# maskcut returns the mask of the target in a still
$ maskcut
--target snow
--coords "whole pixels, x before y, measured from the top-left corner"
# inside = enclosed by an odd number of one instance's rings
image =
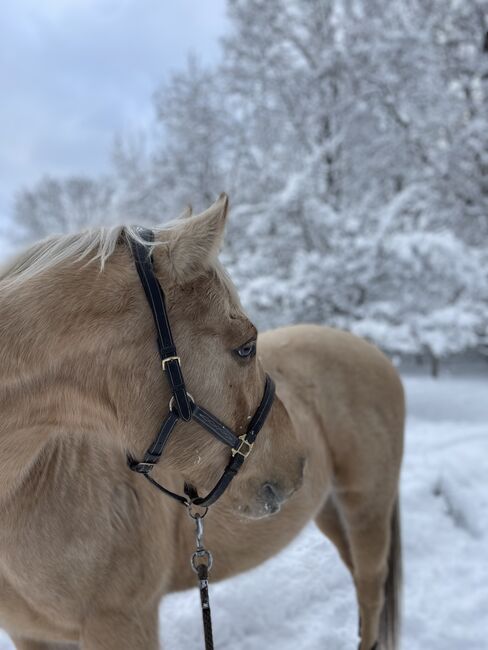
[[[410,376],[405,378],[409,410],[402,487],[402,503],[405,583],[403,647],[412,650],[482,650],[488,647],[488,486],[488,407],[486,380],[482,377],[442,377],[438,380]],[[356,648],[357,614],[351,580],[332,546],[311,524],[295,542],[279,555],[252,571],[211,587],[216,648],[237,650],[266,649],[294,650],[298,646],[303,650]],[[165,650],[179,650],[203,647],[197,591],[193,590],[168,597],[161,606],[161,634]],[[11,650],[13,646],[5,636],[0,636],[0,650]]]

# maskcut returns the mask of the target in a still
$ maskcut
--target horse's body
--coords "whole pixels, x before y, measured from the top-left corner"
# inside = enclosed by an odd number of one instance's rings
[[[80,643],[82,650],[155,650],[158,646],[157,610],[160,598],[169,592],[193,586],[194,578],[188,561],[194,545],[193,529],[182,506],[167,499],[127,468],[124,451],[129,442],[116,445],[108,435],[125,401],[134,411],[133,389],[145,410],[154,411],[142,428],[153,428],[165,406],[144,403],[144,395],[161,393],[161,382],[148,371],[142,378],[135,366],[124,367],[128,321],[122,316],[112,324],[121,338],[120,345],[102,360],[104,328],[100,327],[97,344],[92,350],[88,337],[82,347],[86,362],[62,372],[70,353],[65,346],[63,362],[51,375],[47,371],[49,345],[40,351],[38,362],[46,381],[45,391],[67,392],[58,404],[59,395],[45,406],[35,400],[37,371],[27,369],[31,348],[15,356],[16,366],[2,365],[2,407],[10,427],[1,431],[0,444],[0,558],[0,625],[10,633],[19,650],[54,650]],[[362,650],[369,650],[376,641],[385,582],[387,606],[394,605],[395,554],[398,529],[395,515],[403,433],[404,407],[402,386],[390,362],[376,349],[352,335],[318,326],[298,326],[265,333],[259,337],[258,355],[264,368],[276,379],[277,394],[291,418],[285,430],[279,431],[285,450],[265,432],[247,462],[250,468],[208,513],[205,539],[215,558],[212,579],[221,579],[252,567],[279,551],[313,518],[338,549],[354,577],[362,620]],[[259,455],[274,454],[277,466],[290,448],[286,462],[294,464],[298,449],[306,461],[302,487],[290,489],[279,513],[267,517],[248,509],[247,500],[236,506],[258,468]],[[152,370],[151,321],[137,322],[137,334],[130,334],[142,343],[137,352]],[[188,460],[189,472],[214,475],[221,464],[208,464],[204,443]],[[121,403],[98,377],[110,362],[118,379],[127,371],[128,380],[123,382]],[[19,395],[18,380],[23,384],[31,427],[20,426],[15,432],[14,422],[25,420],[8,401]],[[74,345],[76,340],[61,318],[52,325],[52,344]],[[180,490],[181,471],[177,465],[159,469],[168,487]],[[0,322],[12,326],[12,294],[0,301]],[[66,415],[60,422],[55,412],[69,407],[71,389],[77,394],[72,421]],[[394,648],[392,625],[388,622],[383,632],[384,648]],[[92,302],[93,313],[87,315],[97,323],[105,318],[102,306]],[[24,346],[35,344],[27,317]],[[147,447],[147,438],[133,441],[136,449]],[[128,305],[109,306],[123,315]],[[43,314],[36,314],[31,323],[43,324]],[[95,382],[95,392],[79,391]],[[16,301],[20,311],[27,309],[27,302]],[[131,427],[141,420],[141,412],[136,412]],[[9,360],[9,350],[3,349],[3,360]],[[120,252],[126,265],[129,256]],[[77,430],[74,422],[85,423]]]

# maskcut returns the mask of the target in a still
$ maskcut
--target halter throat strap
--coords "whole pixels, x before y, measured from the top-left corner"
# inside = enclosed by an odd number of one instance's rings
[[[155,487],[168,496],[187,506],[193,504],[203,507],[211,506],[225,491],[244,463],[270,411],[275,396],[275,386],[271,377],[267,374],[262,399],[248,426],[245,434],[239,436],[209,411],[196,403],[187,391],[180,362],[172,334],[166,306],[164,292],[154,273],[152,256],[148,250],[147,244],[128,237],[135,265],[153,317],[157,338],[157,343],[163,371],[172,391],[169,411],[151,445],[146,452],[142,461],[137,461],[130,454],[127,458],[128,465],[131,470],[141,474]],[[180,419],[186,422],[193,420],[217,439],[231,448],[231,457],[222,475],[212,490],[204,497],[199,497],[191,486],[185,486],[186,497],[166,488],[150,476],[151,471],[161,458],[170,436]],[[142,228],[139,232],[140,239],[149,243],[154,242],[154,232]]]

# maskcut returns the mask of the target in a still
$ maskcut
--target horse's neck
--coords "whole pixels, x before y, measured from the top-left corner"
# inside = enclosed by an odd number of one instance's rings
[[[104,382],[106,377],[106,364],[97,351],[96,339],[90,347],[82,341],[78,341],[69,326],[70,313],[63,313],[62,307],[54,313],[33,298],[31,305],[24,296],[0,295],[0,500],[20,485],[47,443],[67,431],[92,432],[97,433],[115,425]],[[100,337],[100,345],[107,344]]]
[[[66,437],[66,431],[73,430],[92,436],[94,440],[101,436],[108,443],[107,429],[117,432],[115,417],[107,402],[106,393],[98,382],[94,380],[92,390],[87,392],[85,385],[77,380],[77,372],[73,371],[73,378],[60,372],[50,373],[39,367],[31,377],[24,375],[13,381],[0,381],[0,401],[2,405],[2,416],[0,424],[0,500],[21,484],[41,456],[46,446],[55,441]],[[94,362],[92,368],[94,374],[103,372]]]
[[[12,492],[3,504],[7,515],[10,511],[22,514],[26,524],[34,518],[36,512],[43,508],[45,503],[51,503],[51,507],[61,500],[65,504],[69,493],[82,490],[87,498],[90,491],[87,486],[91,465],[97,465],[96,457],[99,445],[94,450],[87,436],[67,433],[65,436],[53,437],[47,440],[33,462],[22,468],[22,473],[19,477],[17,489]],[[79,479],[82,468],[84,469],[82,482]]]
[[[46,444],[35,462],[26,470],[23,479],[14,491],[0,502],[0,555],[2,559],[0,575],[9,575],[16,588],[31,595],[32,584],[40,586],[39,597],[44,598],[43,589],[49,589],[44,578],[32,580],[32,575],[25,568],[41,561],[43,569],[40,573],[47,576],[63,575],[71,581],[75,572],[84,571],[86,575],[94,574],[106,565],[107,559],[121,538],[126,544],[131,534],[129,523],[137,520],[138,512],[137,496],[132,486],[134,479],[139,479],[128,471],[123,455],[107,447],[105,442],[92,437],[67,432],[64,436],[51,440]],[[133,547],[137,548],[137,540],[133,539]]]
[[[95,267],[74,272],[69,268],[46,278],[34,278],[14,291],[0,287],[0,499],[18,483],[49,441],[70,431],[102,436],[120,448],[130,445],[137,453],[143,453],[147,446],[147,431],[153,431],[159,426],[165,401],[169,399],[169,390],[161,375],[158,357],[150,343],[154,341],[154,326],[151,319],[144,318],[140,309],[134,308],[135,298],[144,306],[144,299],[134,273],[100,272]]]

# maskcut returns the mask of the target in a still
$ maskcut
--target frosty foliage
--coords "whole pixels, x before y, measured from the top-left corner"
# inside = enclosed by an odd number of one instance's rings
[[[20,231],[16,233],[18,238],[32,241],[54,233],[72,232],[87,227],[102,224],[110,218],[115,190],[115,183],[108,178],[94,179],[77,176],[62,180],[45,176],[37,184],[32,190],[24,190],[17,195],[15,202],[15,210],[16,224],[20,227]]]
[[[196,210],[206,205],[223,189],[229,192],[234,206],[224,257],[251,313],[261,328],[297,321],[317,321],[348,328],[369,338],[391,353],[426,354],[434,359],[473,348],[488,349],[488,52],[484,41],[488,26],[488,1],[482,0],[228,0],[229,31],[223,41],[220,65],[205,70],[194,57],[154,97],[156,123],[144,136],[121,137],[114,151],[113,192],[102,179],[98,193],[87,185],[98,221],[102,211],[129,222],[158,222],[179,212],[184,203],[192,201]],[[71,205],[76,228],[82,215],[93,221],[82,199],[68,203],[70,181],[49,181],[64,190],[47,196],[45,184],[18,196],[17,219],[34,232],[72,226],[65,217],[53,219],[62,206]]]

